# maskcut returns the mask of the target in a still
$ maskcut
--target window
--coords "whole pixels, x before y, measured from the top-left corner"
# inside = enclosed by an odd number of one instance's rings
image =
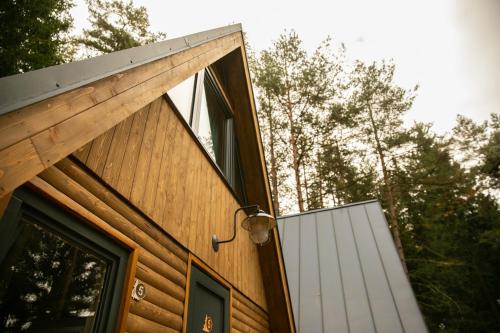
[[[0,224],[0,331],[11,332],[25,331],[34,332],[111,332],[116,330],[118,315],[127,267],[129,251],[68,213],[28,191],[22,189],[15,192]]]
[[[204,69],[166,93],[176,108],[191,128],[198,139],[236,193],[242,201],[247,202],[244,188],[243,176],[239,161],[238,148],[234,131],[234,125],[232,113],[211,70]]]
[[[211,156],[223,172],[225,171],[225,144],[228,140],[226,137],[226,128],[229,116],[229,112],[217,92],[216,88],[208,75],[205,75],[203,87],[201,90],[201,100],[199,112],[198,137]]]
[[[173,88],[169,91],[167,93],[170,98],[175,105],[177,109],[188,123],[190,123],[191,114],[192,106],[194,95],[194,87],[196,80],[196,75],[194,75],[189,78]]]

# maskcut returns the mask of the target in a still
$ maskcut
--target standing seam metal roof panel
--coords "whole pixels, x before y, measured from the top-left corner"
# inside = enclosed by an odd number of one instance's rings
[[[281,240],[293,309],[298,332],[409,332],[428,332],[409,282],[406,277],[398,256],[383,213],[379,201],[368,201],[329,209],[324,209],[278,218],[278,229]]]

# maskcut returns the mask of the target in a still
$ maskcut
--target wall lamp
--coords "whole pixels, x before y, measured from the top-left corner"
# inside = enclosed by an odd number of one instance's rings
[[[276,222],[273,216],[270,215],[261,210],[258,205],[251,205],[238,208],[234,213],[233,226],[233,234],[231,238],[227,240],[220,241],[215,233],[212,237],[212,247],[216,253],[219,249],[219,244],[228,243],[234,240],[236,236],[236,230],[237,214],[242,210],[250,212],[241,224],[242,228],[248,231],[251,241],[258,245],[263,245],[269,241],[270,237],[270,231],[276,226]]]

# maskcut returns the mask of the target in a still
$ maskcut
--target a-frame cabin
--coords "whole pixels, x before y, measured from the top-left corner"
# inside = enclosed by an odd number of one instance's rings
[[[212,234],[224,240],[233,234],[233,215],[239,207],[256,203],[266,212],[274,215],[272,205],[241,26],[233,25],[77,62],[47,68],[0,79],[0,331],[26,329],[38,332],[270,332],[293,332],[294,326],[278,233],[274,228],[268,243],[262,246],[255,245],[238,223],[235,241],[221,245],[217,253],[212,246]]]

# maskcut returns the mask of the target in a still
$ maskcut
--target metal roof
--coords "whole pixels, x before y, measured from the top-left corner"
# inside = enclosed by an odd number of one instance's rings
[[[412,289],[401,264],[381,207],[378,201],[368,201],[329,209],[324,209],[278,218],[278,228],[281,240],[289,288],[296,325],[299,332],[361,332],[428,332]]]
[[[37,102],[109,76],[162,58],[238,31],[242,31],[241,23],[214,29],[160,42],[132,48],[84,60],[49,67],[25,73],[0,78],[0,115]]]

